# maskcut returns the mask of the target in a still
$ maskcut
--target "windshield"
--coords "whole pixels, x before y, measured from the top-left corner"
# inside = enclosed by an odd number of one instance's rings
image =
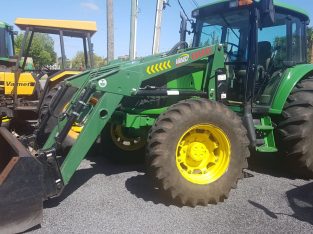
[[[0,28],[0,57],[4,58],[8,58],[12,56],[14,56],[13,45],[13,40],[12,33],[7,30],[4,28]]]
[[[225,13],[222,13],[208,16],[197,21],[196,31],[194,39],[194,47],[200,47],[212,45],[221,43],[225,45],[225,50],[228,55],[230,61],[246,61],[247,57],[248,34],[249,30],[249,10],[236,10]]]

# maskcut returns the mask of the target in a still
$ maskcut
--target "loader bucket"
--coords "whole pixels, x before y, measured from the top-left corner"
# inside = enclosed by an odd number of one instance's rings
[[[42,219],[43,201],[43,189],[42,185],[43,169],[40,162],[33,156],[27,150],[7,129],[1,127],[0,130],[0,233],[16,233],[25,231],[41,223]]]

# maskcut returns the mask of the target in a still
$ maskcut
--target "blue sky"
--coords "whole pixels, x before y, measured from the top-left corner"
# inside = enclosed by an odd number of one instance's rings
[[[106,0],[53,0],[55,1],[31,0],[24,1],[18,0],[3,0],[0,20],[12,24],[17,17],[32,18],[43,18],[97,21],[98,31],[93,38],[95,53],[102,56],[106,56]],[[152,47],[153,29],[155,13],[156,0],[139,0],[137,55],[142,56],[151,54]],[[114,0],[114,11],[115,23],[114,27],[115,35],[115,57],[129,54],[130,5],[131,0]],[[171,7],[167,7],[164,13],[162,26],[160,50],[165,51],[171,48],[179,39],[180,9],[177,0],[169,0]],[[282,1],[304,9],[311,14],[312,22],[313,20],[313,5],[312,0],[282,0]],[[69,58],[73,57],[76,52],[82,48],[80,41],[67,39],[65,42],[67,47],[66,53]],[[189,16],[191,12],[195,7],[194,0],[181,0],[186,11]],[[212,2],[212,0],[195,0],[200,5]],[[56,39],[56,48],[58,43]]]

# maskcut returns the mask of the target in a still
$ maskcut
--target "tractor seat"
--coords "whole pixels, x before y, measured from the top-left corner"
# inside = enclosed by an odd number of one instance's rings
[[[266,71],[268,71],[269,66],[272,55],[272,46],[270,42],[268,41],[262,41],[258,43],[258,65],[264,67],[262,68]]]

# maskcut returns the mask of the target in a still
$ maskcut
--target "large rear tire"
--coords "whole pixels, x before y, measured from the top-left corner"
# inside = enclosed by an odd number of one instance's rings
[[[220,103],[209,101],[205,99],[197,100],[186,100],[172,106],[165,113],[160,116],[151,130],[148,138],[147,151],[147,161],[149,168],[149,172],[160,187],[171,196],[172,199],[176,199],[183,205],[188,205],[195,206],[199,204],[205,205],[209,203],[215,204],[227,198],[231,189],[236,187],[238,179],[243,178],[243,169],[248,167],[247,158],[249,155],[247,133],[239,117],[233,112]]]
[[[299,176],[313,178],[313,103],[313,77],[310,77],[301,81],[296,85],[288,98],[287,102],[284,107],[281,120],[278,124],[277,137],[278,146],[279,150],[284,157],[286,157],[287,166],[295,175]]]

